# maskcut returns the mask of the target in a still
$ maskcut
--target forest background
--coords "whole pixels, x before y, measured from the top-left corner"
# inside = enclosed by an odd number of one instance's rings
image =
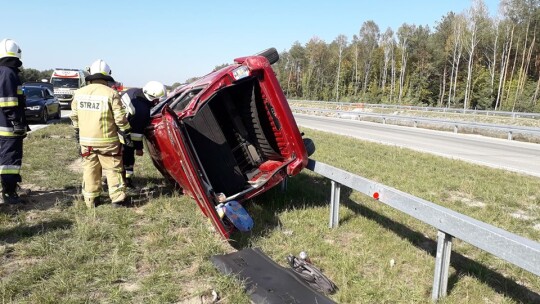
[[[329,44],[315,36],[304,44],[296,41],[288,50],[280,51],[280,59],[274,68],[284,92],[289,99],[317,100],[368,103],[382,103],[477,109],[529,112],[540,112],[540,50],[537,38],[540,24],[540,0],[501,0],[497,16],[491,17],[483,0],[473,0],[469,9],[460,13],[450,12],[443,16],[433,29],[426,25],[403,24],[397,29],[388,28],[383,30],[372,20],[363,22],[358,33],[350,37],[339,35]],[[49,78],[52,70],[40,71],[33,69],[22,69],[22,81],[32,81]],[[173,88],[182,84],[174,83],[168,87]],[[198,78],[192,77],[185,82],[190,82]],[[228,64],[221,64],[217,69]]]

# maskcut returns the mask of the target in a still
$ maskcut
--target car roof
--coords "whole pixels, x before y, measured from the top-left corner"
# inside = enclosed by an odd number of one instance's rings
[[[26,87],[34,87],[49,88],[50,90],[54,90],[53,86],[51,83],[41,82],[26,82],[21,86]]]

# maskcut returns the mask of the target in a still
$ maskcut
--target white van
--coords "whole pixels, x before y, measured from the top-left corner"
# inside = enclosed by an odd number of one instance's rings
[[[54,94],[59,101],[62,107],[70,108],[73,99],[73,95],[74,91],[86,85],[85,78],[89,73],[79,69],[56,68],[53,72],[51,76],[50,82],[54,88]]]

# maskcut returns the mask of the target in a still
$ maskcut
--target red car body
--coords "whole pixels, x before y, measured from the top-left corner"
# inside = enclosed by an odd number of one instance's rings
[[[205,216],[209,217],[217,231],[225,238],[229,238],[234,226],[226,219],[220,216],[216,210],[218,204],[233,200],[241,203],[266,191],[280,183],[288,176],[295,176],[307,165],[308,157],[305,145],[289,106],[272,68],[269,59],[275,62],[279,58],[275,49],[270,49],[260,55],[251,56],[234,59],[234,64],[213,72],[194,82],[176,89],[152,109],[152,120],[145,133],[150,155],[155,165],[167,179],[176,183],[189,195],[193,197]]]

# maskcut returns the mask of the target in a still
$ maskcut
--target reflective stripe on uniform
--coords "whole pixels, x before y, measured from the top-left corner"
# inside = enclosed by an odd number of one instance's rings
[[[18,97],[0,97],[0,107],[11,107],[18,106]]]
[[[3,165],[5,166],[0,166],[0,174],[19,174],[21,166],[13,165]]]
[[[95,144],[106,143],[112,143],[117,142],[119,141],[119,137],[117,136],[113,137],[105,138],[96,138],[80,137],[80,141],[81,145],[86,145],[91,146]]]
[[[126,126],[120,127],[119,125],[119,129],[122,131],[124,131],[129,129],[132,127],[128,124],[124,125]]]
[[[0,136],[18,136],[13,132],[13,128],[11,127],[0,127]]]
[[[135,133],[131,133],[131,139],[134,141],[142,141],[143,139],[143,134]]]
[[[92,199],[100,196],[101,192],[102,191],[90,192],[86,192],[83,188],[82,193],[84,198]]]
[[[17,94],[19,95],[23,95],[23,93],[22,86],[17,86]]]
[[[116,116],[125,116],[127,114],[125,110],[115,110],[117,111],[113,111],[113,115]]]

